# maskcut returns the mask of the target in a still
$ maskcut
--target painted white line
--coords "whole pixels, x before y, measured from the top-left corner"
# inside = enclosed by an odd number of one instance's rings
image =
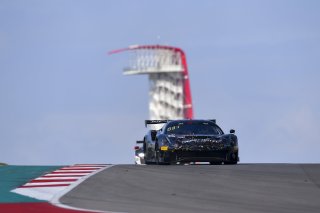
[[[61,187],[46,187],[32,188],[32,190],[24,190],[27,188],[18,188],[11,191],[19,194],[37,199],[44,200],[51,200],[55,194],[64,189],[65,187],[63,186]]]
[[[65,180],[70,179],[78,179],[82,177],[56,177],[52,178],[43,176],[35,179],[33,180],[54,180],[67,179]]]
[[[85,173],[76,173],[70,172],[72,173],[64,172],[60,172],[58,173],[51,173],[51,175],[81,175],[85,176],[90,174],[91,173],[93,172]]]
[[[65,184],[70,184],[76,181],[65,181],[63,182],[53,182],[37,183],[27,183],[20,188],[22,188],[26,186],[39,186],[44,185],[42,186],[50,185]]]
[[[48,180],[63,179],[78,179],[84,176],[73,176],[61,175],[63,176],[59,175],[61,176],[41,176],[33,180],[42,180],[40,179]]]
[[[75,167],[71,166],[69,167],[64,167],[60,169],[63,170],[94,170],[102,168],[105,168],[103,167]]]
[[[81,177],[87,175],[87,174],[72,173],[68,174],[60,174],[62,173],[57,174],[53,174],[49,173],[51,174],[47,174],[41,177],[45,177],[60,176],[76,176]]]

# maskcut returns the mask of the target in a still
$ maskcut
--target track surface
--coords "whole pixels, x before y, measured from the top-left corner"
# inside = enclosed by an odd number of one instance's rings
[[[60,201],[65,204],[77,207],[91,209],[119,212],[159,213],[168,212],[189,213],[200,212],[239,213],[262,212],[286,212],[290,213],[299,212],[320,212],[320,165],[292,164],[241,164],[239,165],[226,165],[212,166],[208,165],[172,166],[150,166],[118,165],[105,170],[90,178],[63,197]]]

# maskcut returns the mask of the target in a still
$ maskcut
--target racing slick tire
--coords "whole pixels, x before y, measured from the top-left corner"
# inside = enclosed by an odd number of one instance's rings
[[[157,142],[155,145],[155,159],[156,165],[165,165],[166,163],[165,164],[164,159],[161,159],[161,152],[160,154],[161,150],[160,152],[158,144]]]
[[[224,162],[224,165],[235,165],[239,162],[235,161],[231,161],[227,162]]]
[[[234,152],[236,153],[230,153],[227,159],[228,160],[223,163],[226,165],[234,165],[238,163],[238,158],[239,160],[238,156],[238,152]]]
[[[148,165],[152,164],[152,162],[149,162],[147,159],[146,145],[146,142],[143,143],[143,148],[145,156],[145,164]]]
[[[209,162],[210,164],[211,165],[221,165],[222,163],[223,162],[218,162],[213,161]]]

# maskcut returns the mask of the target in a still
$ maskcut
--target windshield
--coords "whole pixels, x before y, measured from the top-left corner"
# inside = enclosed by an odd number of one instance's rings
[[[187,135],[195,135],[193,134],[202,135],[219,135],[223,134],[222,130],[216,125],[214,123],[210,122],[190,121],[185,121],[181,122],[176,122],[168,124],[167,128],[166,129],[166,134],[170,134]]]

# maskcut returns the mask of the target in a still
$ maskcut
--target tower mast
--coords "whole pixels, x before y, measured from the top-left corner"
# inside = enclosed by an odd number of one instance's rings
[[[111,51],[110,54],[114,54],[129,51],[131,54],[131,58],[129,62],[129,66],[124,68],[123,73],[125,75],[147,74],[149,77],[149,113],[150,119],[193,119],[193,110],[191,92],[186,55],[182,49],[176,47],[161,45],[133,45],[126,48]]]

